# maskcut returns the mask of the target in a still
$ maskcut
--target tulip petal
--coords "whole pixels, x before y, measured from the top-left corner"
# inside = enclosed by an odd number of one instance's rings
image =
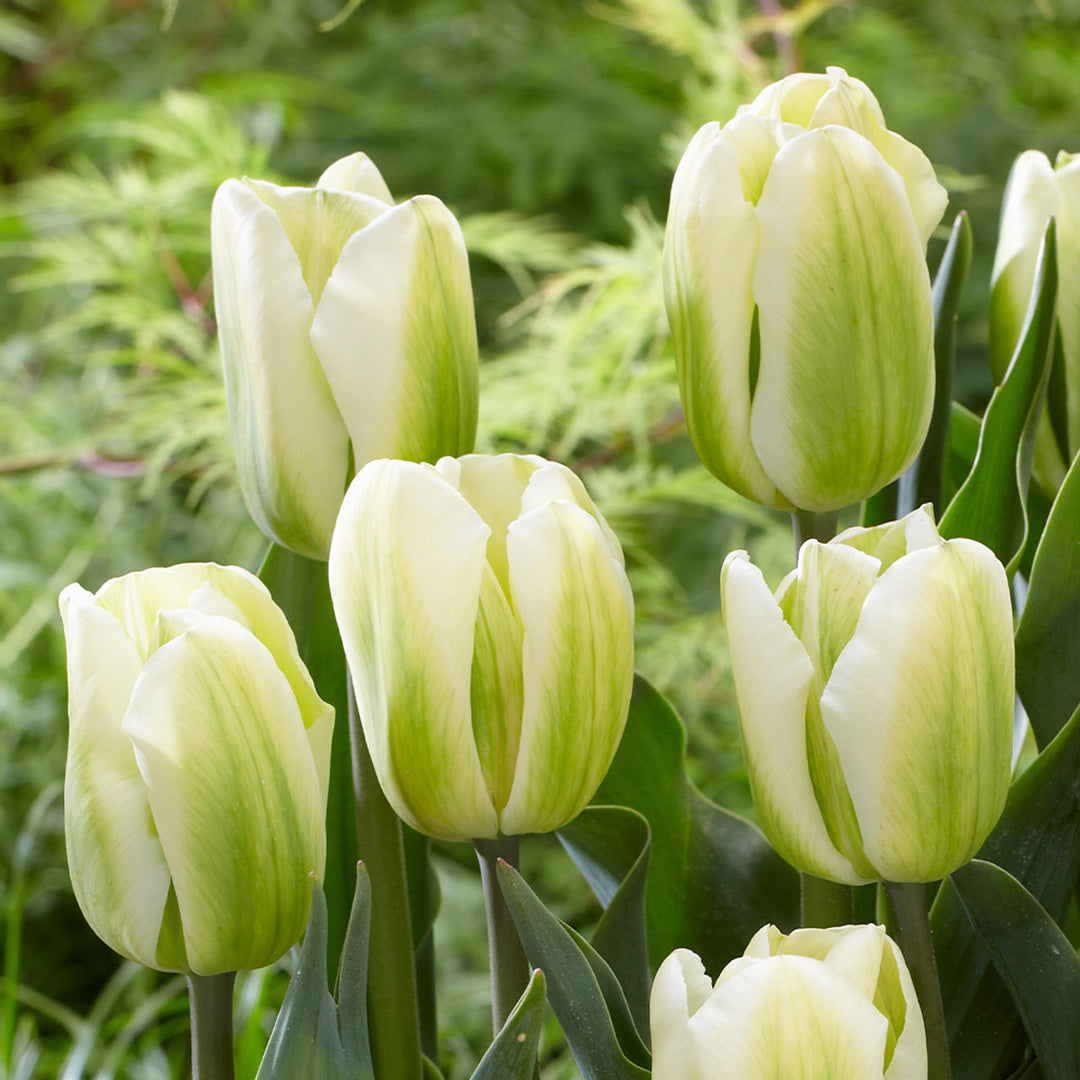
[[[432,196],[420,196],[388,211],[348,241],[321,297],[310,336],[349,432],[357,466],[382,456],[427,461],[471,451],[475,435],[477,408],[477,349],[468,261],[459,225],[444,205]]]
[[[633,677],[633,602],[623,565],[611,557],[607,541],[594,517],[578,505],[556,501],[530,511],[509,526],[507,545],[512,604],[524,628],[523,667],[524,705],[520,746],[511,796],[500,818],[500,830],[507,835],[553,830],[575,817],[595,792],[617,749],[628,711]]]
[[[394,205],[393,197],[381,174],[371,159],[365,153],[355,152],[335,162],[325,169],[315,186],[320,189],[343,191],[368,195],[390,206]]]
[[[294,943],[306,925],[310,901],[310,875],[322,875],[325,856],[322,797],[300,714],[288,682],[268,650],[245,629],[228,619],[188,611],[160,617],[169,640],[149,658],[137,681],[123,727],[132,743],[173,880],[189,967],[196,975],[269,965]],[[259,907],[259,918],[251,918],[252,905]]]
[[[121,723],[142,665],[142,656],[115,617],[96,603],[93,596],[76,584],[61,592],[60,605],[67,642],[70,730],[64,794],[65,827],[69,872],[79,906],[95,932],[118,953],[154,967],[164,910],[170,887],[170,877],[131,744],[123,735]]]
[[[855,633],[835,665],[821,701],[822,718],[835,743],[861,831],[865,854],[885,880],[928,881],[943,877],[973,856],[1000,816],[1008,786],[1014,692],[1011,602],[1004,570],[988,549],[973,541],[961,539],[914,551],[886,570],[867,599]]]
[[[230,419],[242,490],[250,513],[261,530],[282,545],[312,558],[325,558],[335,518],[347,480],[348,436],[309,338],[314,310],[298,257],[280,220],[249,186],[231,179],[220,187],[214,199],[211,226],[215,298]]]
[[[881,1078],[888,1022],[848,979],[818,961],[799,956],[780,956],[758,961],[722,983],[688,1023],[700,1073],[711,1080],[749,1080],[753,1077],[798,1077],[811,1080],[877,1080]]]
[[[415,828],[435,837],[460,840],[496,836],[497,820],[479,763],[472,729],[470,695],[474,637],[489,529],[464,498],[431,467],[398,461],[376,461],[363,468],[346,493],[330,552],[330,585],[336,615],[353,678],[368,747],[381,784],[396,812]]]
[[[818,876],[854,884],[864,880],[831,841],[811,783],[808,758],[806,715],[808,698],[815,669],[798,637],[786,622],[761,573],[741,550],[727,556],[721,575],[722,607],[740,715],[740,727],[756,813],[762,828],[775,850],[795,867]]]
[[[689,950],[679,949],[669,955],[657,971],[651,991],[649,1007],[652,1053],[652,1080],[699,1080],[695,1058],[688,1036],[688,1020],[705,1002],[712,992],[713,987],[698,956]]]
[[[1057,314],[1063,348],[1065,371],[1064,375],[1066,428],[1068,442],[1066,459],[1071,460],[1080,450],[1080,160],[1072,160],[1057,167],[1056,175],[1060,196],[1057,224],[1058,232],[1058,281]]]
[[[826,127],[789,141],[779,149],[757,207],[759,246],[752,291],[759,308],[761,366],[751,412],[750,437],[761,464],[783,494],[803,510],[824,511],[843,507],[884,486],[906,468],[917,454],[929,422],[933,393],[932,315],[930,283],[919,238],[901,179],[867,140],[846,128]]]
[[[886,949],[884,953],[875,1004],[889,1019],[890,1030],[885,1062],[885,1080],[926,1080],[928,1058],[924,1020],[912,979],[900,949],[891,938],[885,937]]]

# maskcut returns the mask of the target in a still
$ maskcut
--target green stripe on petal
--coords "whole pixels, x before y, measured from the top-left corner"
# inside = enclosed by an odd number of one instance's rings
[[[553,830],[575,817],[589,801],[610,765],[625,725],[633,679],[633,602],[623,566],[611,557],[605,537],[593,516],[575,504],[556,502],[533,510],[510,525],[507,544],[512,603],[525,632],[523,654],[524,701],[521,740],[511,796],[500,818],[500,831],[509,835]]]
[[[322,875],[325,854],[322,796],[303,725],[291,688],[265,647],[232,620],[186,612],[187,629],[159,649],[146,664],[136,684],[123,728],[133,744],[173,881],[189,966],[196,975],[269,965],[295,943],[306,925],[310,901],[310,877]]]
[[[891,938],[886,937],[886,949],[874,1001],[879,1010],[889,1018],[890,1026],[889,1046],[887,1050],[885,1080],[925,1080],[927,1073],[927,1050],[924,1021],[912,979],[900,949]],[[901,1028],[898,1038],[894,1035],[897,1027]]]
[[[330,584],[335,612],[352,673],[368,746],[384,792],[398,814],[418,830],[447,840],[495,836],[497,819],[480,767],[473,735],[470,702],[473,644],[489,529],[461,495],[431,467],[398,461],[375,461],[362,469],[347,492],[330,552]]]
[[[976,542],[960,539],[915,551],[894,563],[881,577],[865,604],[855,633],[835,665],[821,702],[823,720],[835,743],[860,826],[865,853],[884,880],[917,882],[939,879],[972,858],[1001,814],[1009,782],[1014,689],[1011,603],[1004,570],[989,550]]]

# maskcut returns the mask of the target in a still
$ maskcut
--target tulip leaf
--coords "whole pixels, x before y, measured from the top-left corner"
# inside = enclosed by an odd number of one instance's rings
[[[650,1056],[638,1033],[620,986],[606,963],[581,936],[551,914],[518,873],[501,861],[498,867],[499,883],[531,966],[543,968],[549,980],[549,1000],[584,1080],[649,1080]]]
[[[799,925],[799,875],[775,854],[759,830],[748,821],[714,804],[697,790],[687,776],[685,766],[686,738],[682,723],[670,705],[647,681],[637,676],[623,740],[594,802],[632,807],[649,822],[652,844],[646,892],[646,910],[650,962],[655,969],[674,948],[685,947],[696,951],[709,971],[720,971],[729,960],[742,954],[750,937],[765,923],[774,923],[786,932]]]
[[[592,936],[591,944],[610,966],[622,987],[639,1031],[648,1031],[648,1005],[651,981],[648,959],[645,902],[650,840],[648,822],[638,813],[628,808],[592,806],[556,833],[605,910]]]
[[[1080,866],[1080,708],[1067,725],[1012,786],[1003,815],[978,855],[997,864],[1015,876],[1054,919],[1063,919]],[[939,890],[932,912],[932,924],[950,1041],[954,1080],[998,1080],[1017,1064],[1025,1045],[1019,1018],[985,948],[974,935],[954,886],[947,880]]]
[[[971,470],[977,454],[981,429],[981,418],[959,402],[952,402],[949,446],[943,472],[943,503],[947,506],[965,481]]]
[[[1046,231],[1035,272],[1032,298],[1018,345],[1002,383],[995,390],[983,419],[978,450],[972,470],[942,516],[940,532],[944,538],[970,537],[989,546],[1011,574],[1022,556],[1028,535],[1027,498],[1036,429],[1043,404],[1052,361],[1057,282],[1055,230],[1052,218]]]
[[[988,950],[1021,1015],[1046,1080],[1076,1080],[1080,1075],[1080,960],[1066,936],[1030,893],[1012,876],[992,863],[976,860],[952,874],[954,886],[979,939]]]
[[[255,1080],[290,1080],[301,1076],[308,1080],[374,1080],[366,1016],[368,941],[370,922],[370,886],[363,866],[357,872],[356,890],[338,975],[338,1001],[330,994],[327,981],[327,909],[322,889],[313,882],[311,918],[298,961]]]
[[[475,1070],[470,1080],[532,1080],[536,1064],[545,1005],[545,977],[543,971],[537,969],[533,973],[527,988]]]
[[[1016,633],[1016,669],[1017,687],[1040,747],[1049,743],[1080,704],[1080,531],[1080,456],[1074,461],[1058,493],[1037,548],[1031,572],[1028,595]]]

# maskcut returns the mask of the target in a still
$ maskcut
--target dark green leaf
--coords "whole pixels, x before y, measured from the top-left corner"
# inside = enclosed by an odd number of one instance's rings
[[[990,954],[1021,1015],[1046,1080],[1076,1080],[1080,1075],[1080,961],[1067,938],[1049,915],[1012,875],[991,863],[976,860],[952,874],[953,883],[977,935]]]
[[[1028,531],[1026,504],[1035,433],[1043,404],[1052,358],[1057,284],[1055,226],[1051,218],[1041,249],[1035,273],[1031,302],[1018,346],[1002,384],[995,390],[983,419],[978,452],[971,472],[947,508],[941,522],[941,534],[947,538],[964,536],[979,540],[991,548],[1011,573],[1023,553]]]
[[[642,678],[636,677],[629,717],[620,747],[595,801],[630,807],[640,812],[649,823],[652,841],[646,898],[650,961],[654,968],[675,948],[684,947],[697,951],[708,971],[719,972],[730,959],[742,954],[751,936],[770,921],[787,932],[799,924],[799,886],[797,873],[775,854],[757,827],[706,799],[692,784],[685,773],[685,730],[668,702]]]
[[[943,473],[943,503],[947,506],[968,477],[977,455],[982,422],[976,414],[955,400],[952,404],[949,445]]]
[[[1080,703],[1080,455],[1072,465],[1055,499],[1034,559],[1027,598],[1016,634],[1016,685],[1040,746],[1044,746],[1054,737]]]
[[[638,1030],[645,1033],[648,1029],[648,1004],[651,982],[648,960],[645,903],[649,848],[649,826],[641,815],[626,807],[588,807],[574,822],[558,830],[558,837],[585,878],[605,911],[592,936],[591,944],[610,966],[624,991]]]
[[[499,882],[531,965],[544,969],[548,979],[550,1003],[585,1080],[648,1080],[649,1053],[636,1035],[628,1007],[613,974],[599,955],[578,935],[549,912],[516,871],[501,861],[498,867]]]
[[[545,1004],[545,977],[543,971],[536,969],[527,988],[472,1075],[472,1080],[532,1080],[536,1063]]]

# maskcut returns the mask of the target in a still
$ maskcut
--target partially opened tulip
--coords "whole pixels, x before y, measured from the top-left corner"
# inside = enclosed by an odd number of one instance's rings
[[[633,606],[619,543],[571,470],[538,457],[510,455],[443,458],[435,466],[382,460],[365,466],[348,489],[330,552],[330,585],[370,754],[385,794],[398,814],[417,830],[443,839],[472,840],[554,830],[576,816],[593,795],[613,758],[626,720],[632,683]]]
[[[352,472],[367,461],[384,456],[427,461],[472,450],[477,420],[477,343],[467,256],[458,221],[436,197],[421,195],[396,206],[384,181],[367,156],[357,153],[330,165],[313,188],[289,188],[254,180],[226,180],[215,196],[212,217],[214,288],[231,425],[241,487],[252,518],[270,539],[303,555],[325,560],[336,515]]]
[[[312,876],[321,877],[325,858],[325,807],[334,710],[317,695],[285,618],[259,580],[237,567],[189,564],[135,573],[107,582],[95,595],[73,584],[59,598],[68,647],[70,733],[65,786],[65,828],[70,875],[80,907],[95,932],[118,953],[154,968],[203,976],[268,965],[294,945],[308,922]]]
[[[730,961],[713,984],[698,957],[688,950],[677,950],[662,963],[654,981],[650,1004],[654,1080],[757,1080],[763,1076],[816,1080],[926,1080],[928,1068],[923,1020],[912,981],[900,951],[881,926],[868,925],[822,930],[798,930],[786,937],[774,926],[763,927],[751,941],[743,957]]]
[[[1009,786],[1014,688],[1012,608],[1005,570],[987,547],[968,539],[942,540],[926,507],[899,521],[871,529],[851,528],[825,545],[809,539],[800,549],[798,565],[773,594],[744,550],[729,553],[721,574],[721,592],[748,774],[760,825],[776,850],[800,871],[839,882],[926,882],[943,877],[973,857],[1000,816]]]
[[[934,394],[933,317],[925,248],[945,209],[946,196],[923,152],[886,127],[879,105],[867,86],[834,66],[825,75],[795,74],[768,88],[725,125],[707,123],[690,142],[674,178],[663,259],[664,288],[688,430],[700,457],[714,475],[741,494],[773,508],[826,512],[860,501],[896,478],[914,459],[927,432]]]

